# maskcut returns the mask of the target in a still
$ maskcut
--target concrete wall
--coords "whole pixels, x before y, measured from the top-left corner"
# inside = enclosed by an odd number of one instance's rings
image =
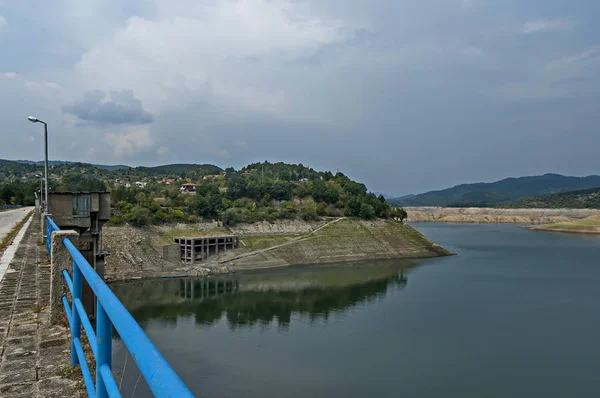
[[[98,212],[100,207],[99,198],[99,194],[97,193],[92,193],[90,194],[91,202],[90,211],[93,212]]]
[[[109,220],[111,216],[111,197],[110,193],[101,193],[99,196],[100,203],[100,207],[98,216],[99,220]]]
[[[168,245],[162,246],[162,257],[164,260],[176,263],[181,261],[180,247],[179,244],[174,244],[172,245]]]

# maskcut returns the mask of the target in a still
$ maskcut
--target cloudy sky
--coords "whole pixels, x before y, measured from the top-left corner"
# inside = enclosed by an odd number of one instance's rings
[[[50,1],[0,0],[0,159],[41,159],[43,155],[43,126],[26,121],[29,114],[49,122],[51,158],[110,164],[149,165],[178,162],[213,163],[227,168],[261,160],[299,162],[322,170],[339,170],[367,184],[370,189],[397,195],[440,188],[464,182],[489,181],[505,177],[556,172],[574,175],[599,174],[600,120],[600,1],[592,0],[61,0]]]

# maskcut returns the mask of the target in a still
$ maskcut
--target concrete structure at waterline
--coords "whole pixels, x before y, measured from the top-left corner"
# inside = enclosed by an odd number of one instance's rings
[[[173,238],[176,244],[175,247],[178,248],[178,256],[181,261],[188,264],[192,264],[206,260],[210,256],[217,255],[240,247],[240,240],[239,236],[231,235],[225,235],[223,236],[210,236],[188,237],[183,237]]]

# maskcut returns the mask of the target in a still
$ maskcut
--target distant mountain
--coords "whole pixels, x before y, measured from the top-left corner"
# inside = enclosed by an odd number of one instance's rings
[[[386,197],[388,203],[392,206],[401,206],[404,201],[409,200],[415,197],[417,195],[413,194],[409,194],[398,197]]]
[[[49,160],[49,166],[90,166],[109,171],[124,170],[129,169],[149,174],[168,174],[173,173],[177,174],[197,170],[204,170],[213,173],[218,173],[223,170],[217,166],[210,164],[171,164],[147,167],[143,166],[134,167],[125,165],[108,165],[56,160]],[[17,160],[16,161],[4,160],[5,164],[12,163],[34,166],[44,166],[44,161],[39,161]]]
[[[532,176],[516,178],[509,178],[491,183],[484,183],[464,184],[438,191],[433,191],[417,195],[411,198],[399,200],[392,203],[396,205],[409,206],[437,206],[460,207],[483,207],[502,206],[509,203],[533,197],[549,195],[566,191],[586,189],[600,186],[600,176],[594,175],[586,177],[572,177],[555,174],[547,174],[540,176]]]
[[[393,196],[380,192],[374,192],[372,193],[379,197],[380,196],[382,196],[387,200],[393,199]]]
[[[191,171],[199,170],[203,170],[207,171],[211,173],[217,174],[223,171],[220,167],[210,164],[170,164],[166,165],[163,165],[151,167],[144,167],[142,166],[134,168],[136,170],[144,173],[153,174],[176,174],[185,173]]]
[[[570,191],[544,196],[531,198],[511,203],[506,207],[519,208],[575,208],[596,209],[600,209],[600,187],[596,187],[590,189]]]

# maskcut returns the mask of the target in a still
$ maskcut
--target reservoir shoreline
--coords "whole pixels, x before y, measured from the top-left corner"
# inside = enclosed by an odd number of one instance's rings
[[[105,277],[107,281],[119,281],[163,277],[200,277],[230,273],[240,270],[263,269],[305,264],[321,264],[390,259],[413,259],[446,256],[455,254],[428,239],[408,224],[385,219],[365,220],[344,217],[316,222],[307,222],[299,220],[269,223],[241,224],[234,227],[224,227],[209,223],[138,228],[130,226],[106,226],[103,231],[103,241],[112,253],[106,260]],[[240,236],[240,248],[215,255],[192,265],[163,256],[165,245],[172,245],[174,236],[207,236],[222,234]]]

